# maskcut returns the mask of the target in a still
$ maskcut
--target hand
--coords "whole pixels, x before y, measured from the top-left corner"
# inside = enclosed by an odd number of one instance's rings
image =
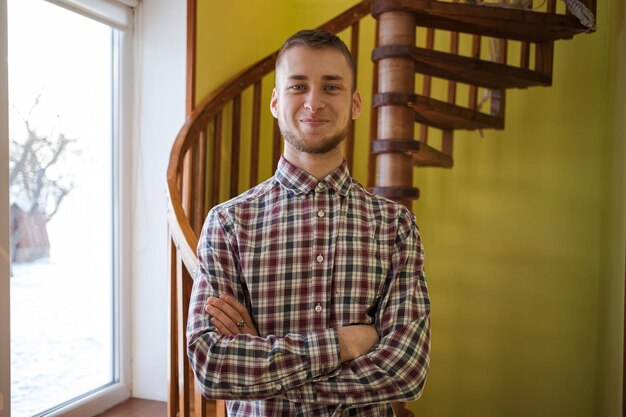
[[[349,326],[338,328],[337,332],[339,340],[340,352],[340,357],[342,362],[355,359],[368,353],[371,349],[379,340],[377,332],[373,325],[352,325]]]
[[[209,297],[206,304],[205,311],[212,317],[211,322],[222,335],[229,335],[248,334],[254,336],[258,336],[258,332],[254,325],[252,320],[245,306],[240,303],[232,296],[228,294],[222,294],[219,298],[215,297]],[[243,326],[239,327],[237,324],[243,322]]]

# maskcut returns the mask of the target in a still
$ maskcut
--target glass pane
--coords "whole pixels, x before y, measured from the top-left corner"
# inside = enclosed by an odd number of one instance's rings
[[[113,317],[112,134],[112,29],[42,0],[8,0],[10,184],[11,226],[11,405],[13,417],[32,416],[60,405],[114,381]]]

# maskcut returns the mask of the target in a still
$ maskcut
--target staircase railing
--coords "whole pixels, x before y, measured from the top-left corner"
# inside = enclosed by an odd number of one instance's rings
[[[419,190],[413,186],[413,166],[433,166],[449,168],[453,165],[453,130],[504,129],[506,89],[551,85],[554,40],[570,38],[576,34],[592,30],[584,25],[566,9],[565,2],[554,0],[494,0],[490,2],[479,0],[450,0],[446,1],[424,0],[375,0],[372,13],[378,21],[379,45],[373,52],[372,58],[378,65],[379,86],[372,105],[378,109],[378,131],[371,150],[376,156],[376,183],[372,191],[410,206],[412,201],[419,197]],[[595,0],[586,0],[582,3],[594,14],[596,7]],[[414,131],[414,121],[420,124],[416,140]],[[435,135],[439,136],[439,146],[433,145]],[[450,40],[436,43],[437,37]]]
[[[338,33],[349,28],[352,54],[359,60],[360,21],[371,12],[377,20],[373,59],[372,112],[369,124],[368,184],[372,191],[410,206],[419,195],[412,178],[414,166],[453,167],[453,130],[504,129],[505,89],[551,84],[554,42],[589,30],[557,0],[536,0],[537,6],[527,2],[525,8],[510,7],[509,3],[524,3],[518,0],[495,0],[496,4],[479,0],[449,1],[421,0],[365,0],[320,27]],[[232,78],[207,97],[191,114],[174,142],[167,171],[168,218],[170,241],[171,307],[168,403],[168,417],[226,416],[223,401],[206,401],[196,388],[186,354],[185,327],[194,272],[198,262],[195,252],[204,219],[211,207],[258,183],[260,171],[273,172],[281,153],[281,137],[275,120],[270,135],[262,135],[262,110],[268,105],[263,100],[263,85],[270,84],[277,52],[273,53]],[[354,124],[345,145],[345,154],[350,168],[354,162]],[[240,178],[242,155],[248,155],[249,176]],[[393,404],[397,416],[412,415],[400,402]],[[584,0],[583,4],[594,14],[596,9],[596,0]],[[260,160],[261,148],[271,150],[271,158]],[[436,132],[441,137],[437,147],[433,143]],[[447,37],[443,49],[437,39]]]
[[[192,284],[192,276],[198,261],[195,252],[204,219],[210,208],[227,198],[237,195],[242,185],[251,187],[259,183],[259,171],[263,164],[270,164],[269,172],[273,171],[281,154],[281,136],[275,121],[271,141],[265,141],[261,134],[262,112],[269,103],[262,102],[264,80],[272,77],[277,51],[230,79],[199,104],[185,123],[174,142],[170,156],[167,174],[168,208],[168,220],[170,240],[171,307],[168,403],[168,417],[178,417],[226,415],[223,401],[206,401],[195,387],[193,375],[186,357],[186,345],[185,328]],[[356,61],[358,57],[360,20],[370,14],[371,0],[365,0],[320,27],[335,33],[350,29],[350,46]],[[248,178],[240,178],[240,165],[242,161],[243,126],[251,126],[249,142],[245,137],[249,157],[250,173]],[[354,126],[346,142],[346,158],[349,164],[353,164]],[[252,98],[248,121],[243,119],[242,96],[250,94]],[[259,159],[261,146],[271,146],[272,158],[265,161]]]

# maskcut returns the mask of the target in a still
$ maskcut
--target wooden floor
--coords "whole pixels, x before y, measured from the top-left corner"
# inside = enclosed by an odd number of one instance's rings
[[[164,402],[155,401],[132,398],[95,417],[166,417],[167,412],[166,407],[166,403]]]

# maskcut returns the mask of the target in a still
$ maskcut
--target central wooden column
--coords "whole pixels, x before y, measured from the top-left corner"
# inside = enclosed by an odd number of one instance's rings
[[[413,161],[411,156],[403,150],[407,148],[402,142],[410,142],[414,140],[414,127],[415,119],[414,110],[407,105],[383,104],[377,108],[378,116],[377,137],[378,141],[390,141],[385,151],[376,153],[376,166],[375,185],[372,192],[394,200],[412,209],[412,200],[419,198],[419,190],[413,187]],[[411,57],[391,57],[379,59],[378,64],[378,94],[393,93],[399,93],[412,95],[415,91],[415,72],[414,63]],[[406,45],[414,48],[416,41],[416,22],[413,13],[399,11],[382,12],[378,15],[379,25],[379,47],[390,45]]]

